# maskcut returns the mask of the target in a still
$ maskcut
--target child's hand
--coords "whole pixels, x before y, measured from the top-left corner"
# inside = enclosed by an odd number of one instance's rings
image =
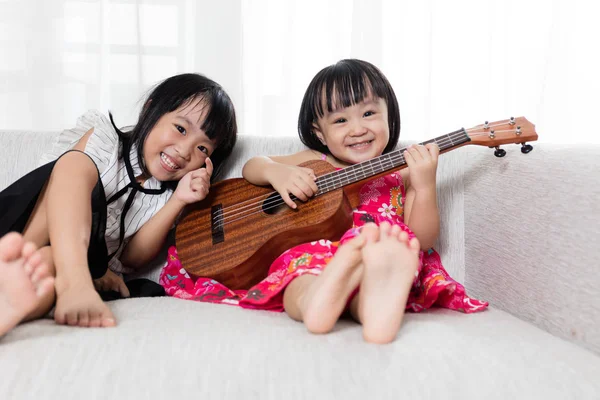
[[[319,190],[315,182],[316,176],[313,169],[278,163],[269,165],[265,172],[265,177],[273,187],[281,196],[287,205],[296,210],[297,206],[290,197],[290,193],[305,202]]]
[[[188,204],[203,200],[208,194],[210,186],[210,180],[213,170],[213,165],[211,160],[207,157],[206,161],[205,168],[200,168],[196,170],[188,172],[179,182],[175,191],[174,197],[185,204]]]
[[[415,191],[427,190],[435,187],[436,183],[436,174],[439,151],[439,147],[435,143],[430,143],[424,146],[422,145],[411,145],[403,154],[409,169],[409,174],[410,184]]]
[[[106,274],[102,277],[93,281],[95,287],[97,291],[113,291],[118,292],[124,297],[130,297],[130,293],[122,277],[119,276],[109,269],[108,268]]]

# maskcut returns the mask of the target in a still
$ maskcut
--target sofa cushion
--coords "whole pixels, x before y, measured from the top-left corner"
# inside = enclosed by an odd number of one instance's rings
[[[497,309],[469,315],[445,310],[435,310],[420,314],[408,314],[397,340],[388,346],[363,343],[360,325],[350,321],[339,322],[334,332],[326,335],[309,334],[302,324],[291,320],[284,314],[167,298],[121,300],[109,303],[119,322],[118,327],[110,329],[71,328],[56,325],[50,320],[42,320],[20,326],[0,340],[0,399],[136,398],[301,399],[367,398],[382,399],[463,399],[552,398],[597,399],[600,395],[600,358]]]

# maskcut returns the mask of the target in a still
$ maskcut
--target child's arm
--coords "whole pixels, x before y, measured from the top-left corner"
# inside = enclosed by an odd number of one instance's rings
[[[179,182],[176,191],[162,208],[143,225],[131,239],[125,248],[120,258],[121,263],[133,268],[143,267],[157,255],[165,241],[168,233],[180,213],[187,204],[203,200],[208,193],[210,185],[210,179],[213,169],[212,161],[207,157],[206,167],[187,173]]]
[[[282,197],[285,202],[292,208],[297,207],[290,197],[290,193],[294,195],[301,200],[305,201],[316,193],[318,189],[315,183],[316,176],[311,169],[297,166],[297,165],[309,160],[319,159],[311,150],[306,150],[298,153],[286,156],[276,156],[270,157],[260,156],[252,158],[244,165],[242,174],[245,179],[251,183],[257,185],[271,185]]]
[[[433,246],[439,234],[439,212],[437,207],[436,190],[436,179],[437,161],[440,149],[432,143],[425,146],[410,146],[404,155],[409,171],[403,170],[401,174],[406,184],[406,203],[404,209],[404,221],[417,237],[421,245],[421,250],[427,250]]]
[[[126,266],[134,268],[139,268],[144,266],[156,256],[165,242],[168,233],[180,212],[182,211],[186,204],[179,200],[173,195],[162,208],[143,225],[132,237],[120,257],[120,261]]]

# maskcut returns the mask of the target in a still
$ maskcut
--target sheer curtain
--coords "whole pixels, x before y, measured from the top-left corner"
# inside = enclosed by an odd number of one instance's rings
[[[380,67],[395,88],[401,109],[403,139],[421,140],[482,122],[523,115],[536,124],[541,140],[558,143],[600,143],[600,139],[590,120],[600,108],[599,91],[600,52],[596,49],[600,30],[595,20],[599,8],[593,0],[459,0],[455,1],[353,0],[224,0],[220,2],[185,0],[0,0],[0,129],[57,130],[72,126],[77,116],[89,108],[113,111],[119,125],[133,123],[143,95],[154,83],[178,72],[199,71],[220,82],[232,96],[238,110],[240,131],[245,134],[295,135],[297,114],[305,87],[321,68],[345,57],[363,58]]]
[[[59,130],[73,125],[76,118],[89,108],[96,108],[104,112],[112,109],[118,122],[123,125],[133,123],[145,93],[154,83],[177,73],[194,71],[203,72],[227,87],[235,99],[240,98],[240,4],[234,1],[229,4],[215,4],[209,1],[197,2],[193,0],[0,0],[0,129],[20,129]]]

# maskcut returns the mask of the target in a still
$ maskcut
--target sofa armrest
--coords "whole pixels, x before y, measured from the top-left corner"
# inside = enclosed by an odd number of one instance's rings
[[[534,151],[526,155],[520,153],[518,146],[508,146],[506,158],[498,159],[489,151],[471,148],[465,175],[465,282],[470,294],[489,301],[493,305],[533,324],[600,354],[600,146],[560,146],[534,143]]]

